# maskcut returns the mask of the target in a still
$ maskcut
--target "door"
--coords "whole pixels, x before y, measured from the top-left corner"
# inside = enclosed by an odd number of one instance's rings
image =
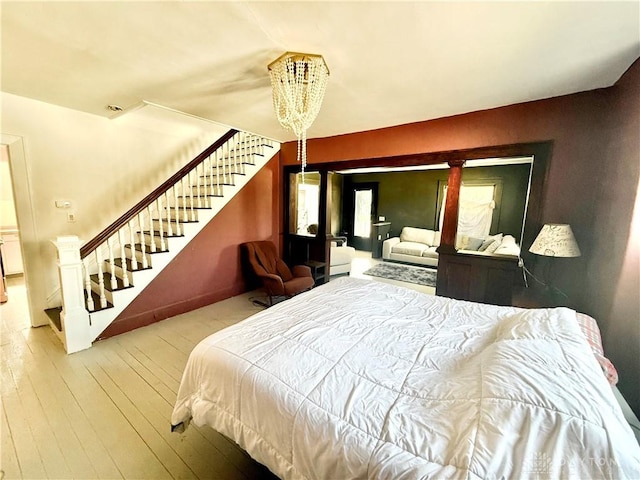
[[[375,221],[377,213],[378,183],[352,184],[352,223],[351,221],[352,231],[350,232],[351,240],[350,244],[357,250],[368,251],[372,251],[372,225]]]

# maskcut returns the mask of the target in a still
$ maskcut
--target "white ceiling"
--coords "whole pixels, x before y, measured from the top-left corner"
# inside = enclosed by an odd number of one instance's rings
[[[1,2],[0,7],[2,40],[0,85],[3,91],[99,115],[111,116],[108,103],[130,108],[144,100],[284,141],[294,137],[277,124],[273,110],[267,64],[287,50],[323,54],[331,71],[325,101],[308,137],[321,137],[425,120],[610,86],[614,84],[640,54],[640,2],[427,2],[177,2]]]

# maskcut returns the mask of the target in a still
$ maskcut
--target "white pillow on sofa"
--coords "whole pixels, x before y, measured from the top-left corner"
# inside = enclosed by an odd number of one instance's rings
[[[500,246],[495,250],[494,254],[509,255],[513,255],[518,256],[520,253],[520,248],[516,242],[516,238],[511,235],[505,235],[502,240]]]
[[[436,231],[434,236],[434,240],[432,246],[439,246],[441,242],[441,231]]]
[[[501,233],[495,235],[486,237],[483,243],[478,250],[478,251],[482,252],[487,250],[487,248],[497,241],[498,242],[496,246],[494,247],[496,248],[502,243],[503,234]]]
[[[412,227],[403,227],[401,232],[400,237],[401,242],[408,242],[421,243],[430,246],[434,245],[435,236],[436,232],[432,230],[425,229]]]

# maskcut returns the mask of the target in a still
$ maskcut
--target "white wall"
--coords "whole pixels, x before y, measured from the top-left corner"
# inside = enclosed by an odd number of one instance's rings
[[[1,132],[3,138],[19,139],[24,152],[22,160],[10,151],[18,224],[32,222],[33,228],[25,230],[21,227],[23,245],[30,245],[25,251],[26,272],[34,324],[47,323],[39,313],[55,302],[58,285],[54,248],[49,241],[60,235],[77,235],[86,242],[116,219],[197,154],[227,131],[228,127],[149,106],[114,119],[89,114],[1,92]],[[54,202],[59,199],[72,201],[72,208],[68,210],[57,209]],[[67,223],[67,214],[71,210],[75,215],[75,223]],[[14,168],[14,161],[25,163]]]

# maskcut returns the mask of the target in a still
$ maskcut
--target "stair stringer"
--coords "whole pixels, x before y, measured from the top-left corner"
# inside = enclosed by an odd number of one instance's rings
[[[272,148],[265,149],[265,156],[255,156],[254,165],[246,165],[245,175],[235,175],[234,185],[225,185],[225,197],[213,197],[211,208],[198,210],[198,222],[184,223],[182,225],[184,235],[180,237],[167,237],[169,252],[160,252],[152,254],[152,268],[145,270],[138,270],[131,272],[133,279],[133,287],[122,290],[113,291],[113,307],[93,312],[89,312],[90,324],[89,330],[91,342],[95,341],[99,336],[154,279],[229,202],[280,150],[280,143],[274,142]]]

